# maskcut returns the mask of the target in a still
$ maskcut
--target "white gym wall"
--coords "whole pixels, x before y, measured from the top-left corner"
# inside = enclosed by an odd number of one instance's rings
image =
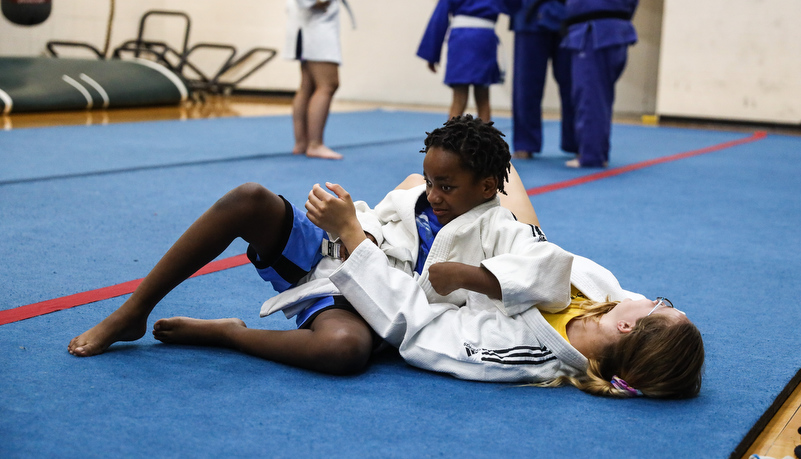
[[[801,16],[801,1],[788,0],[642,0],[633,21],[641,40],[630,49],[628,66],[617,86],[615,113],[636,114],[662,114],[689,117],[799,123],[801,56],[801,33],[793,26]],[[399,104],[449,105],[451,92],[442,83],[442,73],[432,74],[414,52],[437,0],[349,0],[358,25],[352,30],[348,14],[342,14],[343,65],[340,72],[341,84],[337,99]],[[141,15],[149,10],[178,10],[191,16],[190,45],[201,42],[234,44],[241,53],[255,46],[283,49],[285,33],[285,1],[277,0],[116,0],[116,12],[112,27],[111,48],[136,37]],[[42,56],[48,40],[83,41],[103,49],[109,9],[108,0],[53,0],[52,17],[39,26],[22,27],[0,19],[0,56]],[[239,86],[247,90],[292,91],[297,87],[299,75],[297,63],[278,57]],[[145,38],[167,41],[178,49],[182,24],[175,19],[149,19]],[[511,81],[492,87],[492,106],[497,109],[511,108]],[[509,72],[511,76],[513,34],[508,31],[508,19],[502,16],[496,28],[503,44]],[[554,81],[549,79],[544,104],[545,109],[558,110],[559,102]],[[218,56],[198,54],[195,58],[205,70],[215,68]]]

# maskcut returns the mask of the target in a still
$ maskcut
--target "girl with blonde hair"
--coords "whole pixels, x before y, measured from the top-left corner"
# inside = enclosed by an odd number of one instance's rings
[[[622,289],[612,273],[588,259],[574,255],[570,284],[573,301],[559,313],[545,313],[533,307],[519,314],[507,315],[498,309],[490,296],[474,291],[469,293],[467,304],[461,307],[446,303],[429,303],[425,294],[413,278],[387,264],[386,255],[367,239],[356,218],[349,194],[338,185],[327,184],[331,194],[318,187],[313,190],[306,205],[308,218],[326,231],[338,235],[351,255],[330,278],[356,310],[382,338],[399,349],[401,356],[411,365],[469,380],[522,383],[550,387],[571,384],[591,394],[616,397],[688,398],[698,395],[702,381],[704,362],[703,338],[694,324],[666,298],[647,299],[641,295]],[[446,261],[429,267],[431,284],[441,296],[458,289],[477,290],[468,280],[486,274],[481,268]],[[522,224],[538,225],[537,217],[516,172],[512,169],[502,204],[514,212]],[[411,186],[423,178],[411,175],[401,186]],[[540,269],[548,269],[547,262]]]

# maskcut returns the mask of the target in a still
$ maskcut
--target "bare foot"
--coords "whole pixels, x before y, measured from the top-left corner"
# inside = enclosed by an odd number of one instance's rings
[[[310,147],[306,150],[306,156],[309,157],[327,159],[333,159],[338,160],[343,158],[342,154],[337,153],[324,145],[318,145],[320,146]]]
[[[581,164],[578,158],[573,159],[569,160],[564,164],[568,167],[571,168],[576,168],[587,167],[582,165]],[[609,167],[608,166],[608,162],[604,161],[600,167],[605,168]]]
[[[531,159],[533,158],[533,154],[531,152],[523,150],[518,150],[513,153],[512,157],[518,159]]]
[[[307,147],[306,144],[304,144],[296,143],[294,147],[293,148],[292,153],[295,155],[301,155],[306,154]]]
[[[247,328],[244,322],[237,318],[207,320],[184,317],[173,317],[159,320],[154,324],[153,334],[156,339],[168,344],[180,344],[228,347],[227,332],[241,328]]]
[[[144,336],[146,328],[147,315],[143,316],[139,314],[127,312],[125,308],[121,307],[92,328],[71,340],[68,346],[68,350],[73,356],[86,357],[101,354],[112,344],[119,341],[134,341]]]

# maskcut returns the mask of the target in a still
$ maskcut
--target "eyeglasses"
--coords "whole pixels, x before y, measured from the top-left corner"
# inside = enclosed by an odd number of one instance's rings
[[[658,307],[663,306],[671,308],[675,308],[671,301],[664,297],[658,297],[656,298],[657,302],[653,309],[646,315],[646,317],[651,315]]]

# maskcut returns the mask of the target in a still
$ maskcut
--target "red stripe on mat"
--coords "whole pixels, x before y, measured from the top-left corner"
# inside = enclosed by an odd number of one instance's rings
[[[45,314],[132,293],[143,279],[138,279],[119,284],[41,302],[0,311],[0,325],[23,320]],[[768,135],[765,131],[758,131],[749,137],[719,144],[700,149],[645,161],[588,175],[565,181],[534,188],[527,190],[527,194],[531,196],[579,185],[660,164],[700,155],[763,139]],[[211,262],[193,275],[193,277],[215,272],[243,265],[249,263],[247,256],[244,254]]]
[[[721,150],[767,138],[767,132],[763,131],[758,131],[749,137],[723,143],[700,149],[658,158],[611,169],[605,170],[573,179],[534,188],[527,190],[527,195],[532,196],[542,194],[591,182],[633,171],[660,164],[687,158]]]
[[[18,321],[53,312],[132,293],[143,280],[137,279],[128,282],[53,299],[6,310],[0,311],[0,325]],[[199,276],[247,264],[249,260],[245,254],[235,256],[211,262],[196,272],[191,277]]]

